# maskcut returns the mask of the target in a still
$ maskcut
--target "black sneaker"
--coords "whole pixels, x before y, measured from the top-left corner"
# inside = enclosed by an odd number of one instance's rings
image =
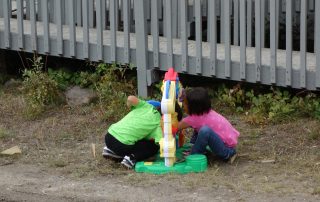
[[[136,161],[135,160],[130,158],[129,156],[125,156],[122,161],[121,164],[130,169],[132,169],[135,165]]]
[[[105,157],[109,157],[119,159],[123,158],[123,156],[118,155],[106,146],[103,148],[103,153],[101,154]]]

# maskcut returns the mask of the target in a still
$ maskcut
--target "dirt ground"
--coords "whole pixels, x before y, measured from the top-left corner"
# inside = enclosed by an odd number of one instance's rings
[[[39,118],[35,120],[27,120],[23,114],[25,103],[16,89],[7,90],[3,88],[0,92],[0,152],[16,145],[21,148],[23,154],[11,156],[0,156],[0,201],[320,201],[320,121],[308,119],[301,119],[288,123],[276,125],[254,126],[245,122],[242,115],[226,115],[241,133],[238,149],[239,156],[232,165],[220,161],[211,156],[208,157],[208,170],[204,173],[155,175],[138,173],[121,167],[118,162],[104,159],[101,155],[104,140],[103,133],[108,127],[108,123],[101,121],[101,114],[95,105],[73,108],[67,106],[57,107],[46,112]],[[96,156],[94,159],[91,144],[96,144]]]

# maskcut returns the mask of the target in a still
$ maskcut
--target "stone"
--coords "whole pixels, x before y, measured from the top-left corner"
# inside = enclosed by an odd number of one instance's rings
[[[68,105],[73,106],[77,106],[86,105],[91,103],[95,100],[96,100],[98,96],[97,95],[92,89],[84,89],[78,86],[75,86],[68,90],[67,90],[65,94]]]

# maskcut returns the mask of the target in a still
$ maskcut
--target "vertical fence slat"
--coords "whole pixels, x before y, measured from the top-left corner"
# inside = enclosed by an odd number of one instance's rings
[[[280,14],[281,10],[280,5],[281,7],[281,2],[282,1],[278,0],[276,2],[276,49],[278,49],[279,43],[279,26]]]
[[[306,86],[306,50],[307,32],[307,2],[306,0],[302,0],[301,2],[300,21],[300,86],[301,88],[305,88]]]
[[[103,38],[102,21],[102,0],[97,0],[96,3],[96,22],[97,40],[97,59],[98,61],[102,61],[103,59]],[[114,50],[112,48],[115,48],[111,46],[111,54],[112,61],[115,61],[114,54],[113,55]],[[111,41],[112,44],[115,43],[112,38]],[[112,33],[111,34],[112,36]]]
[[[240,0],[240,79],[242,80],[246,79],[246,0]]]
[[[230,1],[228,0],[224,2],[224,15],[225,23],[224,27],[225,33],[225,75],[226,77],[230,77],[231,73],[230,71],[231,69],[231,45],[230,34],[231,36],[230,29]]]
[[[30,0],[30,16],[31,32],[31,43],[32,51],[37,51],[37,33],[36,16],[36,11],[35,0]]]
[[[30,0],[27,0],[26,3],[26,13],[25,11],[26,18],[24,19],[30,20]]]
[[[171,0],[166,0],[166,4],[165,6],[166,14],[165,19],[166,17],[166,29],[167,47],[167,68],[173,67],[173,51],[172,34],[172,28],[171,24],[172,16],[172,9]]]
[[[158,67],[160,66],[159,61],[159,31],[158,10],[158,0],[152,0],[151,5],[152,14],[151,19],[152,28],[153,44],[153,65],[154,67]]]
[[[42,7],[42,1],[40,0],[35,1],[37,2],[37,13],[36,11],[37,15],[37,19],[38,21],[42,21],[42,11],[41,13]]]
[[[261,80],[261,12],[260,14],[261,8],[261,2],[260,0],[256,0],[255,3],[255,59],[256,77],[256,81],[260,82]]]
[[[180,5],[181,13],[180,11],[181,17],[180,15],[181,29],[181,50],[182,66],[182,70],[183,72],[187,72],[188,70],[188,42],[187,29],[187,25],[188,7],[188,0],[182,0],[180,1]]]
[[[5,48],[10,48],[10,40],[11,42],[10,37],[10,21],[11,11],[9,9],[9,0],[4,0],[3,3],[3,9],[4,19],[5,29],[4,33],[5,43]]]
[[[292,9],[293,11],[292,4],[292,0],[286,0],[286,84],[287,86],[291,86],[291,79],[292,61],[292,21]]]
[[[124,27],[124,59],[125,63],[129,64],[130,62],[130,0],[124,0],[123,3],[123,15],[124,23],[123,21]]]
[[[106,20],[106,15],[107,17],[106,12],[106,0],[103,0],[102,3],[102,29],[105,30],[106,28],[106,23],[107,25]]]
[[[178,34],[178,0],[171,0],[172,4],[172,34],[173,38],[177,38]]]
[[[111,61],[114,62],[116,61],[116,39],[117,23],[117,19],[118,19],[117,15],[118,13],[116,9],[118,8],[118,1],[114,0],[110,0],[110,21],[111,39]]]
[[[24,36],[23,21],[23,14],[24,16],[23,7],[23,2],[22,0],[18,0],[16,1],[17,5],[17,15],[18,31],[18,47],[21,49],[25,48],[24,47],[24,41],[23,34]]]
[[[224,43],[224,30],[225,32],[224,28],[225,24],[224,11],[224,6],[225,0],[221,0],[220,3],[220,9],[219,7],[220,13],[220,43]]]
[[[0,1],[0,15],[1,19],[4,15],[3,16],[4,10],[4,2],[2,1]]]
[[[234,32],[233,30],[234,35],[233,44],[237,46],[239,45],[239,0],[234,0]]]
[[[49,33],[49,21],[48,4],[48,0],[43,0],[42,3],[42,14],[44,34],[44,51],[45,53],[49,53],[50,51]]]
[[[209,0],[208,5],[209,10],[208,15],[209,18],[208,23],[209,24],[208,26],[210,29],[210,34],[209,38],[210,42],[210,75],[216,76],[216,67],[217,61],[216,63],[217,55],[217,33],[216,14],[216,1],[214,0]]]
[[[82,0],[82,4],[83,22],[83,58],[85,59],[89,59],[89,8],[89,2],[87,2],[91,0]]]
[[[270,81],[272,84],[276,83],[276,73],[277,59],[276,40],[276,1],[278,0],[270,0],[270,47],[271,55],[270,53],[271,58],[270,73]]]
[[[202,23],[201,6],[201,1],[196,1],[195,4],[195,12],[196,30],[196,72],[197,74],[201,74],[202,70]]]
[[[89,0],[88,4],[89,2],[89,26],[91,29],[94,25],[94,2],[93,0]]]
[[[56,19],[57,35],[57,52],[59,55],[63,55],[63,40],[62,23],[62,0],[55,0],[56,7],[55,11],[56,15]]]
[[[247,33],[246,31],[247,35],[247,46],[251,47],[252,45],[252,0],[247,0]]]
[[[315,3],[315,24],[316,22],[315,37],[316,42],[315,44],[316,62],[316,87],[320,88],[320,0],[316,0]]]
[[[136,42],[137,46],[136,55],[137,61],[138,93],[140,96],[147,97],[147,69],[148,65],[147,50],[147,42],[146,21],[146,17],[144,9],[144,4],[145,0],[135,0],[134,3],[135,24],[136,36]]]
[[[82,14],[83,16],[82,11],[82,2],[78,0],[75,0],[76,12],[76,22],[77,26],[82,26]]]
[[[265,48],[265,26],[266,10],[266,0],[261,0],[261,18],[260,16],[261,22],[260,24],[261,28],[261,48]]]
[[[68,14],[69,20],[69,34],[70,54],[71,57],[75,57],[76,48],[75,45],[76,40],[75,25],[75,19],[74,2],[73,0],[69,0],[68,3],[69,3],[68,7],[68,11],[71,12]]]

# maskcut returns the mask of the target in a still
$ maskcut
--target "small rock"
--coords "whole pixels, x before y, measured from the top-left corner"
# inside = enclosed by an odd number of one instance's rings
[[[95,100],[98,97],[96,93],[91,89],[85,89],[81,88],[78,86],[74,86],[65,93],[66,98],[68,105],[73,106],[78,106],[82,105],[89,104]]]
[[[20,148],[17,146],[15,146],[11,148],[3,151],[0,153],[3,155],[8,155],[21,154],[22,153]]]
[[[12,88],[20,86],[22,83],[20,80],[16,80],[12,78],[11,79],[5,82],[4,87],[7,88]]]

